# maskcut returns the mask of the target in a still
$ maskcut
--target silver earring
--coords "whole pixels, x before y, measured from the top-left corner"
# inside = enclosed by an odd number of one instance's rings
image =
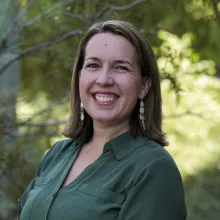
[[[80,115],[81,125],[83,123],[84,119],[84,108],[82,102],[80,104]]]
[[[140,102],[139,116],[143,129],[146,130],[145,122],[144,109],[144,103],[142,98]]]

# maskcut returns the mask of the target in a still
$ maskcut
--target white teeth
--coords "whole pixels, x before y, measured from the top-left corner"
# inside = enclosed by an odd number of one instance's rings
[[[97,95],[95,95],[95,99],[99,102],[103,102],[101,103],[107,102],[111,102],[117,99],[115,96],[111,95],[110,97],[106,97],[105,95],[105,97]]]

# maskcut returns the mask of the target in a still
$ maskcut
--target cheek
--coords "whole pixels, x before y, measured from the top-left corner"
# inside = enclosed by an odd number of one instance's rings
[[[79,80],[79,86],[80,90],[82,90],[86,87],[88,86],[89,82],[88,77],[85,77],[87,76],[83,73],[81,73]]]
[[[79,89],[81,99],[82,97],[87,95],[88,94],[90,89],[93,84],[93,80],[94,81],[91,77],[88,76],[90,75],[83,73],[85,72],[82,72],[79,79]]]
[[[82,70],[80,76],[79,80],[79,84],[83,85],[83,86],[93,83],[94,79],[94,74],[92,74],[89,72],[85,70]]]
[[[137,97],[138,99],[139,93],[140,95],[142,85],[140,81],[138,80],[130,80],[128,81],[126,82],[128,83],[124,83],[124,84],[120,86],[125,89],[123,89],[125,94],[127,94],[127,96],[131,97],[135,97],[133,98]]]

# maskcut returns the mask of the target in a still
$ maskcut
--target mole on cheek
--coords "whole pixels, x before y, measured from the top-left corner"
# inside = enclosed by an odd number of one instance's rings
[[[107,46],[107,44],[104,45]]]

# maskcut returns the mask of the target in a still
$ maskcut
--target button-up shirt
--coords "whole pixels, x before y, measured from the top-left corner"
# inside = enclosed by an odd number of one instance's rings
[[[60,141],[55,144],[42,159],[35,177],[29,185],[19,200],[20,212],[19,220],[186,220],[186,207],[185,207],[183,186],[181,176],[175,163],[171,156],[165,149],[155,142],[142,137],[134,137],[129,130],[106,143],[100,157],[86,168],[76,179],[66,186],[62,187],[62,185],[81,149],[81,145],[79,141],[70,139]]]

